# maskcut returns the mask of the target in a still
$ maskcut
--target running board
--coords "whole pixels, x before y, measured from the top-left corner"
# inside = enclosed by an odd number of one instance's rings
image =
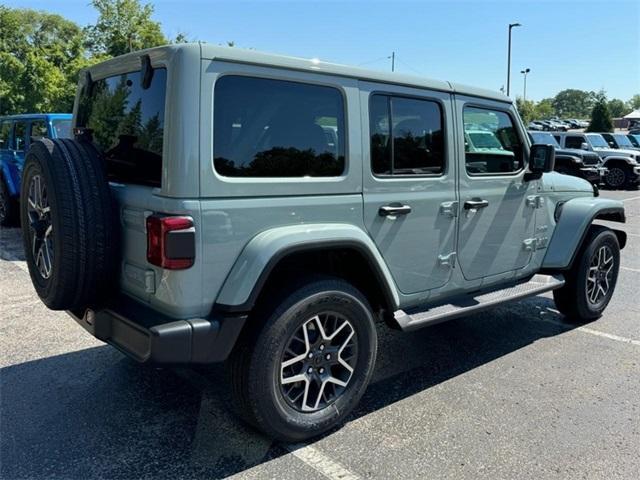
[[[437,306],[425,311],[408,314],[402,310],[394,311],[394,317],[400,327],[404,331],[409,331],[481,311],[506,302],[522,299],[562,287],[565,283],[564,277],[560,275],[550,275],[536,274],[528,282],[519,284],[511,287],[461,299],[453,303]]]

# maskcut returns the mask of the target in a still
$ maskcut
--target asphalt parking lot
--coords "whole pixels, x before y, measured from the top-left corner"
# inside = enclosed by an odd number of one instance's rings
[[[404,478],[563,478],[640,479],[640,277],[640,191],[601,193],[625,201],[628,223],[621,227],[628,233],[617,290],[603,318],[582,327],[565,323],[548,294],[409,334],[380,329],[380,348],[374,380],[360,405],[343,428],[305,445],[285,445],[272,442],[239,422],[229,412],[222,368],[160,369],[139,366],[111,348],[92,338],[64,313],[48,311],[34,293],[22,256],[19,229],[2,229],[0,235],[0,477],[4,479],[41,478],[218,478],[222,477],[295,479]]]

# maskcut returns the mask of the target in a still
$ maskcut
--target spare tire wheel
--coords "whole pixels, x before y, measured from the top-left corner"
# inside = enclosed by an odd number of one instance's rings
[[[98,305],[106,300],[115,283],[118,261],[118,237],[115,205],[112,199],[102,159],[91,144],[69,139],[43,139],[33,143],[26,156],[22,178],[20,208],[25,255],[32,282],[38,295],[49,308],[56,310],[76,310]]]

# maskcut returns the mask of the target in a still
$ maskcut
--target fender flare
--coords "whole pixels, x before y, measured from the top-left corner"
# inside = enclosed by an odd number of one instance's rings
[[[224,282],[214,305],[214,310],[226,312],[246,312],[252,309],[271,272],[282,259],[291,254],[306,251],[340,248],[350,248],[356,250],[366,258],[375,274],[387,301],[395,310],[399,306],[399,297],[391,273],[371,238],[360,228],[347,224],[300,224],[269,229],[254,236],[243,249]]]
[[[626,156],[622,156],[612,155],[613,156],[608,156],[602,159],[602,163],[605,168],[608,162],[617,161],[621,161],[625,163],[630,165],[634,165],[633,160],[631,157]]]
[[[593,221],[597,219],[623,223],[626,221],[623,202],[615,200],[591,197],[578,197],[557,205],[555,214],[557,223],[547,249],[542,265],[542,270],[565,270],[570,268]],[[621,241],[621,247],[625,247],[626,234],[621,231],[614,230]]]

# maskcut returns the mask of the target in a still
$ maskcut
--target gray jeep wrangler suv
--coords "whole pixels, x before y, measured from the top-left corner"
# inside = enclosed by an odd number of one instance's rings
[[[596,219],[625,222],[623,203],[600,198],[587,181],[553,172],[554,150],[552,145],[532,145],[511,100],[501,94],[455,84],[203,44],[183,44],[132,53],[94,66],[81,75],[74,108],[74,139],[41,140],[29,148],[23,175],[21,213],[26,257],[34,287],[47,307],[67,311],[85,330],[142,363],[197,364],[226,361],[231,380],[232,406],[245,420],[277,439],[299,440],[320,434],[342,422],[363,394],[371,378],[377,353],[376,321],[406,332],[528,296],[553,291],[558,310],[578,322],[600,317],[614,291],[626,234],[593,224]]]

